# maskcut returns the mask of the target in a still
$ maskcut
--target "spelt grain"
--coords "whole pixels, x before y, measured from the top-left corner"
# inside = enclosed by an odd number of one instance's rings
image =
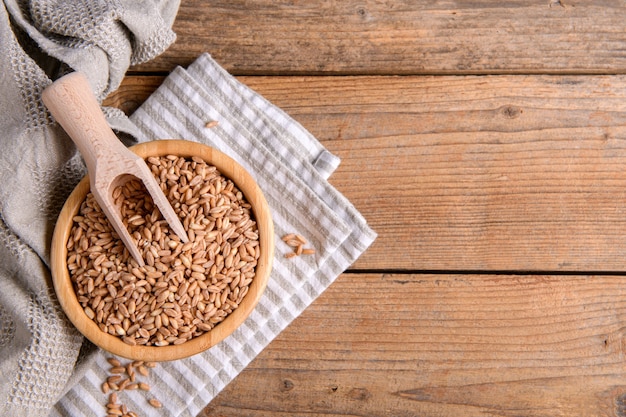
[[[162,407],[162,403],[160,401],[155,398],[152,398],[148,400],[148,401],[150,405],[156,408],[160,408]]]
[[[285,235],[281,238],[287,245],[293,248],[293,253],[285,253],[285,258],[292,258],[296,256],[305,255],[310,255],[315,254],[315,249],[311,248],[307,248],[303,247],[309,242],[301,235],[293,233],[289,234]]]
[[[79,299],[87,315],[105,331],[119,336],[130,345],[142,344],[155,345],[157,330],[163,323],[171,334],[183,325],[189,325],[194,321],[209,320],[206,326],[195,326],[190,338],[203,334],[236,307],[247,290],[234,294],[234,288],[249,285],[260,253],[258,246],[258,234],[250,206],[231,181],[223,177],[216,169],[197,159],[187,160],[173,156],[152,157],[148,159],[152,171],[165,189],[168,196],[177,201],[171,201],[186,227],[191,241],[184,245],[169,229],[138,182],[132,181],[114,191],[120,200],[129,230],[142,250],[148,265],[140,268],[130,258],[91,195],[84,201],[78,215],[74,217],[75,224],[68,245],[68,266]],[[202,303],[196,288],[205,290],[209,285],[220,296],[209,294]],[[177,337],[169,340],[159,340],[159,344],[182,343]],[[227,314],[216,314],[214,302]],[[155,323],[153,317],[160,317],[160,323]]]
[[[85,314],[92,320],[94,319],[96,315],[95,314],[93,310],[88,306],[87,305],[84,309]]]
[[[144,367],[144,365],[140,365],[137,367],[137,371],[142,375],[144,376],[148,376],[149,374],[149,372],[147,368],[148,364],[146,363]]]
[[[125,389],[130,384],[130,380],[129,379],[125,379],[121,381],[119,385],[119,390],[121,391]]]
[[[117,374],[115,375],[109,376],[107,379],[107,383],[111,384],[112,383],[116,383],[120,381],[122,377],[121,375]]]

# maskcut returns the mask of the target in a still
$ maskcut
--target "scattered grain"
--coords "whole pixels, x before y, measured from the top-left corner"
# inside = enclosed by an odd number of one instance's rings
[[[149,404],[156,408],[161,408],[162,406],[161,402],[158,400],[154,398],[152,398],[148,400]]]
[[[149,375],[149,371],[148,370],[145,366],[141,365],[137,367],[137,372],[138,372],[143,376],[147,376]]]
[[[130,384],[130,380],[129,379],[125,379],[121,381],[119,385],[119,390],[121,391],[125,389]]]
[[[112,384],[112,383],[117,384],[122,378],[122,376],[118,374],[110,376],[107,379],[107,383]]]
[[[282,239],[285,243],[293,249],[293,252],[285,253],[285,258],[291,258],[302,255],[312,255],[316,253],[314,248],[305,248],[304,246],[308,243],[307,239],[303,236],[299,234],[293,233],[283,235]],[[248,248],[249,254],[251,252]]]
[[[115,358],[107,358],[107,362],[112,366],[108,372],[115,371],[120,373],[110,374],[102,385],[102,391],[105,395],[109,393],[108,401],[106,405],[107,412],[107,416],[120,416],[137,417],[137,414],[129,410],[124,403],[119,401],[118,391],[129,390],[133,390],[150,391],[150,386],[142,381],[134,382],[135,370],[143,369],[141,375],[148,376],[148,370],[147,365],[152,368],[156,366],[156,362],[132,361],[124,364],[119,360]],[[154,397],[149,400],[154,400],[156,404],[161,404]],[[126,379],[124,375],[128,376]]]
[[[107,361],[110,365],[114,367],[118,367],[121,366],[121,362],[118,359],[114,358],[110,357],[112,358],[107,358]]]

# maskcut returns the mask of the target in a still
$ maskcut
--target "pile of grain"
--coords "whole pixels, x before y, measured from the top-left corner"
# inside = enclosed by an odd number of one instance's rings
[[[102,331],[117,336],[129,345],[163,346],[183,343],[210,330],[238,307],[252,282],[260,253],[258,230],[250,205],[235,184],[212,166],[197,158],[187,159],[171,155],[164,157],[150,157],[147,162],[185,227],[190,241],[184,244],[167,225],[140,182],[132,180],[116,189],[114,195],[128,229],[142,252],[146,265],[141,267],[129,255],[90,192],[76,215],[68,244],[68,266],[78,299],[86,314],[97,323]]]

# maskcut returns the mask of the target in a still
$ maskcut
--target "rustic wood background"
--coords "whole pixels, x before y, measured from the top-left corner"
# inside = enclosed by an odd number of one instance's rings
[[[358,207],[379,236],[374,245],[289,327],[203,411],[200,417],[367,416],[546,416],[626,416],[626,72],[626,2],[617,1],[540,0],[536,1],[312,0],[203,1],[183,0],[174,27],[179,39],[168,51],[152,62],[131,69],[120,90],[106,100],[130,114],[176,65],[186,66],[206,51],[231,73],[289,113],[343,160],[329,181]]]

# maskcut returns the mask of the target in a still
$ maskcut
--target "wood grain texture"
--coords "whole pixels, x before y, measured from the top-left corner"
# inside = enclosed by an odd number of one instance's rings
[[[330,180],[359,210],[380,235],[372,247],[355,263],[354,269],[449,270],[620,271],[626,268],[626,102],[626,76],[364,77],[240,77],[242,81],[291,114],[343,160]],[[122,107],[157,87],[142,77],[128,78],[120,92],[108,100]]]
[[[208,52],[232,74],[293,116],[343,160],[329,181],[353,203],[379,235],[372,247],[273,342],[198,417],[376,416],[413,417],[626,417],[625,322],[626,218],[626,109],[625,2],[613,1],[544,0],[540,1],[326,1],[214,1],[184,0],[175,23],[178,41],[158,59],[137,67],[107,103],[131,112],[160,84],[167,70],[192,63],[200,53]]]
[[[543,0],[532,2],[522,0],[502,1],[491,0],[454,2],[448,1],[406,0],[396,1],[362,0],[331,1],[325,0],[299,1],[288,0],[274,1],[219,0],[215,1],[190,0],[182,2],[174,27],[179,40],[159,58],[133,69],[139,71],[167,71],[178,65],[188,65],[202,52],[209,52],[228,70],[236,74],[434,74],[567,73],[623,73],[626,69],[626,56],[623,51],[626,4],[620,1]]]
[[[624,278],[603,276],[417,275],[344,274],[296,320],[203,411],[201,417],[294,416],[484,416],[522,416],[543,417],[566,416],[625,416],[626,374],[623,365],[626,343],[624,325],[626,310]]]

